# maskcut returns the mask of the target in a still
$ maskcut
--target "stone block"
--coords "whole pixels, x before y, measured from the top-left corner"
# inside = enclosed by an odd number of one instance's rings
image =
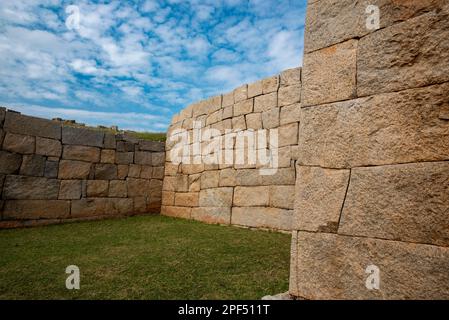
[[[220,172],[221,171],[215,170],[213,171],[205,171],[201,176],[201,189],[216,188],[217,188],[219,184]]]
[[[199,202],[199,207],[231,207],[232,205],[233,191],[233,187],[221,187],[219,188],[206,189],[200,191]]]
[[[279,127],[279,132],[278,130],[279,135],[278,146],[281,147],[290,145],[294,145],[298,144],[298,123],[293,123],[285,125]]]
[[[138,145],[138,149],[141,151],[163,152],[164,152],[165,148],[165,144],[164,142],[152,141],[144,140],[140,140]]]
[[[5,180],[3,190],[3,198],[9,200],[9,199],[16,200],[54,200],[58,199],[59,185],[59,181],[55,179],[50,179],[39,177],[31,177],[8,175]]]
[[[152,165],[152,153],[150,152],[135,152],[135,162],[136,164],[145,165]]]
[[[141,176],[142,166],[138,165],[131,164],[129,167],[128,177],[133,178],[140,178]]]
[[[360,40],[357,61],[357,79],[358,95],[363,96],[425,86],[449,81],[449,74],[446,69],[449,64],[449,9],[444,13],[431,12],[371,34]]]
[[[277,92],[274,92],[269,94],[265,94],[261,96],[256,97],[254,101],[254,112],[261,112],[270,110],[270,109],[278,107],[278,97]]]
[[[125,165],[132,164],[134,161],[134,152],[116,152],[116,163],[120,165]],[[139,161],[143,161],[141,157],[139,160]]]
[[[231,168],[225,168],[227,169],[220,170],[219,173],[219,186],[222,187],[232,187],[237,185],[237,183],[236,176],[237,172],[235,169]]]
[[[269,200],[270,196],[269,191],[269,186],[247,187],[237,186],[234,190],[233,205],[239,207],[265,206],[269,206]]]
[[[77,200],[81,198],[82,192],[82,181],[80,180],[62,180],[60,184],[59,195],[59,199],[62,200]]]
[[[301,85],[293,85],[291,86],[282,87],[279,89],[278,96],[278,105],[279,107],[291,105],[297,103],[299,103],[301,99]]]
[[[232,106],[234,103],[234,93],[232,92],[228,93],[223,95],[223,107],[225,107]]]
[[[175,196],[175,206],[186,207],[198,207],[199,203],[199,193],[197,192],[195,193],[176,193]]]
[[[175,201],[175,192],[167,191],[163,191],[162,194],[162,206],[173,206]]]
[[[11,153],[4,151],[0,151],[0,174],[12,174],[18,172],[19,168],[20,168],[22,160],[22,156],[18,154]]]
[[[143,179],[127,178],[128,190],[128,197],[134,197],[145,196],[149,194],[150,186],[150,184],[148,180]]]
[[[152,166],[156,167],[163,166],[164,166],[165,160],[165,153],[163,152],[152,153]]]
[[[153,174],[153,167],[149,166],[142,166],[141,169],[140,176],[135,178],[139,178],[146,179],[148,180],[152,178]],[[130,175],[130,177],[134,177],[132,176]]]
[[[184,207],[166,206],[162,206],[161,209],[161,214],[163,215],[172,217],[177,218],[189,219],[191,218],[191,214],[192,208],[188,207]]]
[[[163,180],[164,176],[164,167],[162,166],[160,167],[153,167],[152,179],[153,178]]]
[[[71,201],[71,218],[79,218],[101,216],[113,216],[117,214],[118,210],[115,206],[111,198],[93,198],[89,199],[85,199],[75,200]],[[124,200],[130,200],[129,198]]]
[[[163,185],[163,191],[172,191],[172,192],[176,191],[176,185],[177,177],[175,176],[167,176],[164,178]]]
[[[56,200],[6,200],[3,211],[3,218],[6,220],[26,220],[49,219],[65,219],[70,217],[70,201]]]
[[[3,128],[4,121],[6,114],[6,108],[2,107],[0,107],[0,128]]]
[[[62,150],[62,146],[60,141],[57,140],[44,138],[40,137],[36,137],[36,154],[41,155],[52,157],[61,157]]]
[[[209,125],[214,124],[221,121],[222,119],[222,109],[220,109],[209,115],[208,116],[206,119],[206,125]]]
[[[262,95],[263,91],[263,81],[261,80],[254,83],[248,85],[248,98],[252,98],[256,96]]]
[[[111,134],[105,133],[104,140],[104,148],[109,149],[116,149],[116,138],[114,134]]]
[[[266,129],[271,129],[279,127],[280,120],[279,116],[280,110],[279,108],[273,108],[269,110],[262,112],[262,118],[263,128]]]
[[[118,179],[117,165],[113,164],[96,164],[95,167],[95,179],[98,180],[114,180]]]
[[[200,207],[196,208],[192,208],[191,215],[192,219],[203,222],[211,224],[230,224],[231,216],[231,208],[221,207],[214,208],[212,207]]]
[[[445,160],[449,159],[449,127],[444,120],[439,119],[439,113],[449,105],[449,83],[417,89],[412,89],[394,93],[376,95],[371,97],[321,106],[317,108],[308,108],[302,109],[299,143],[301,150],[299,164],[334,168],[345,168],[362,166]]]
[[[234,114],[233,109],[234,109],[233,105],[229,105],[231,106],[224,107],[222,115],[222,117],[223,121],[225,119],[229,119],[233,117],[233,112]]]
[[[269,206],[279,208],[286,209],[290,209],[290,210],[294,209],[295,195],[295,186],[270,186],[269,195],[270,193],[270,199]]]
[[[288,168],[279,168],[272,173],[274,174],[268,175],[261,175],[262,181],[261,185],[294,185],[295,183],[295,169],[292,167]],[[256,171],[259,172],[259,170]]]
[[[232,120],[232,126],[233,130],[246,130],[247,127],[246,126],[245,116],[241,115],[243,116],[235,117]]]
[[[280,76],[280,83],[281,87],[283,86],[287,86],[300,85],[301,83],[301,68],[299,67],[297,68],[289,69],[282,72]]]
[[[135,150],[135,144],[131,142],[125,141],[118,141],[117,144],[117,152],[134,152]]]
[[[129,170],[129,166],[127,165],[118,165],[117,168],[117,175],[118,179],[122,179],[121,180],[125,179],[128,175]]]
[[[248,99],[248,86],[246,85],[244,85],[234,90],[234,103],[238,103],[239,102]]]
[[[274,76],[262,80],[263,92],[263,94],[266,94],[278,91],[279,87],[279,83],[280,81],[279,76]]]
[[[33,154],[35,151],[35,137],[7,132],[3,142],[3,149],[12,152],[22,154]]]
[[[291,123],[298,122],[300,121],[301,109],[301,104],[293,104],[291,105],[282,107],[280,110],[280,125],[290,124]]]
[[[87,197],[94,197],[92,198],[99,197],[108,197],[109,181],[105,180],[90,180],[88,181],[87,182]]]
[[[233,110],[234,114],[234,118],[235,117],[242,115],[245,115],[253,112],[254,99],[248,99],[243,101],[235,103]]]
[[[108,163],[113,164],[115,163],[116,155],[116,151],[114,150],[103,149],[102,151],[101,149],[101,163]]]
[[[196,174],[192,175],[189,175],[188,180],[188,191],[191,192],[199,192],[201,188],[201,174]]]
[[[353,168],[351,174],[351,180],[341,218],[339,233],[343,234],[430,244],[449,247],[449,178],[449,162],[427,162],[421,163],[361,168]]]
[[[22,115],[18,113],[8,111],[6,115],[4,126],[4,130],[8,132],[32,136],[37,136],[59,140],[61,139],[61,125],[56,122],[44,119],[38,118]]]
[[[246,120],[247,128],[257,130],[262,129],[262,114],[260,113],[252,113],[246,115]]]
[[[341,212],[348,187],[350,171],[348,170],[325,169],[317,167],[308,167],[298,166],[297,171],[296,192],[294,224],[294,229],[317,232],[337,232]]]
[[[280,230],[291,230],[291,222],[293,210],[287,210],[276,208],[252,207],[233,207],[232,209],[231,224],[249,227],[260,228],[266,228]]]
[[[389,299],[393,300],[414,299],[449,299],[449,248],[377,239],[353,237],[324,233],[298,232],[295,251],[297,255],[295,276],[296,280],[296,295],[312,300],[343,299]],[[380,290],[367,290],[366,285],[367,276],[366,269],[372,265],[378,266],[380,273]]]
[[[109,197],[116,198],[126,198],[127,196],[127,183],[126,181],[118,180],[113,180],[109,182]]]
[[[304,55],[302,105],[308,106],[350,99],[356,97],[357,49],[357,40],[350,40],[343,43],[308,54]]]
[[[165,165],[165,175],[168,176],[176,176],[179,171],[179,166],[178,164],[174,164],[170,162],[166,162]]]
[[[44,176],[47,178],[57,178],[58,176],[59,161],[55,161],[47,160],[45,163]]]
[[[63,148],[63,153],[62,158],[66,160],[73,160],[89,162],[100,162],[100,149],[95,147],[84,146],[74,145],[65,145]]]
[[[46,161],[45,157],[38,155],[24,155],[20,170],[20,175],[39,177],[45,176],[44,175],[44,173]]]
[[[63,126],[62,129],[62,143],[65,145],[77,145],[97,147],[103,147],[104,133],[99,131],[83,128],[77,128],[73,127]]]
[[[235,171],[236,173],[235,175],[236,185],[243,186],[258,186],[262,185],[262,175],[261,175],[259,170],[257,169],[241,169]]]
[[[59,164],[58,179],[65,179],[69,180],[72,179],[87,179],[89,176],[91,168],[91,163],[78,161],[66,160],[61,160]]]
[[[284,147],[278,148],[278,168],[283,168],[290,167],[292,164],[292,159],[291,146],[288,146]],[[260,167],[266,168],[267,166],[264,162],[262,166]]]

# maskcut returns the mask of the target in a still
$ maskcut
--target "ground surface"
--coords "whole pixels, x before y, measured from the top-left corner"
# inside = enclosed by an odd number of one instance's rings
[[[290,239],[289,235],[229,227],[206,225],[201,223],[158,216],[147,216],[123,219],[50,226],[38,228],[0,231],[0,299],[229,299],[259,299],[263,296],[286,291],[288,287],[288,278]],[[67,265],[78,265],[81,273],[81,289],[77,291],[68,291],[65,286]]]

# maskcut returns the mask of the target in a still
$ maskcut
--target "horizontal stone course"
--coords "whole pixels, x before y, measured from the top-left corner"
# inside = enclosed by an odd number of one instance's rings
[[[64,126],[62,129],[62,144],[79,145],[98,147],[103,147],[104,133],[102,132],[89,129]]]
[[[60,140],[61,138],[61,125],[56,122],[44,119],[27,116],[15,112],[7,111],[4,126],[4,130],[8,132],[25,135],[36,136],[53,139]]]
[[[49,179],[41,177],[31,177],[12,175],[8,175],[5,180],[3,190],[3,198],[5,199],[26,200],[24,199],[33,200],[47,200],[58,199],[59,185],[60,181],[56,179]]]

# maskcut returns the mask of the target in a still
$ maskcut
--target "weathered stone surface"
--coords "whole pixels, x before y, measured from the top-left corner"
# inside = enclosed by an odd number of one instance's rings
[[[357,79],[358,95],[362,96],[395,91],[449,81],[449,74],[446,69],[449,64],[449,9],[445,14],[432,12],[368,35],[359,42],[359,50],[357,64],[358,75]]]
[[[318,299],[449,299],[449,248],[415,244],[386,240],[343,236],[334,234],[322,233],[298,232],[298,237],[296,245],[297,260],[296,274],[297,294],[302,297],[313,300]],[[376,265],[380,271],[380,290],[367,290],[366,285],[367,274],[366,270],[369,265]]]
[[[240,207],[263,206],[268,206],[270,194],[269,193],[269,186],[247,187],[237,186],[234,190],[233,205]]]
[[[305,55],[304,59],[302,93],[302,102],[303,106],[308,106],[344,100],[354,98],[356,94],[357,50],[357,40],[349,40],[349,41]]]
[[[142,140],[140,141],[139,142],[138,147],[140,151],[144,151],[163,152],[165,149],[165,147],[163,142],[151,141],[146,140]]]
[[[152,179],[153,178],[163,180],[164,176],[164,167],[162,166],[160,167],[153,167]]]
[[[281,147],[290,145],[294,145],[298,144],[298,124],[296,123],[293,123],[285,125],[279,127],[279,137],[278,146]]]
[[[175,176],[179,171],[179,166],[178,164],[174,164],[170,162],[166,162],[165,165],[165,175],[168,176]]]
[[[278,101],[277,92],[274,92],[269,94],[265,94],[261,96],[256,97],[254,103],[254,112],[260,112],[267,111],[278,106],[277,101]]]
[[[222,187],[232,187],[237,185],[237,183],[236,176],[237,172],[235,169],[231,168],[227,168],[219,171],[219,186]]]
[[[3,142],[3,149],[11,152],[23,154],[33,154],[35,151],[35,137],[7,132]]]
[[[257,130],[262,129],[262,114],[260,113],[252,113],[246,115],[246,120],[247,128]]]
[[[138,165],[131,164],[129,167],[128,177],[133,178],[140,178],[141,176],[142,166]]]
[[[103,147],[104,133],[99,131],[91,130],[93,129],[77,128],[65,126],[62,129],[62,142],[65,146],[66,144],[73,145],[79,145],[97,147]]]
[[[438,118],[440,111],[449,107],[449,83],[424,88],[407,90],[395,93],[377,95],[367,98],[363,98],[351,101],[325,105],[315,108],[306,108],[301,110],[301,123],[299,137],[299,144],[301,148],[299,163],[304,164],[332,168],[339,168],[425,161],[445,160],[449,159],[449,128],[446,122]]]
[[[120,165],[125,165],[133,163],[134,159],[134,152],[116,152],[116,163]]]
[[[293,85],[280,88],[278,94],[278,105],[279,107],[294,104],[300,102],[301,96],[301,86],[302,85],[298,84],[297,85]]]
[[[242,115],[242,116],[232,118],[232,129],[235,130],[246,130],[247,127],[246,126],[245,116]]]
[[[134,198],[134,213],[138,213],[143,214],[141,213],[146,213],[147,207],[147,201],[146,197],[138,197]]]
[[[239,169],[241,170],[236,170],[235,178],[237,183],[236,185],[245,186],[258,186],[262,185],[262,176],[260,175],[260,171],[257,169]]]
[[[104,148],[111,149],[116,149],[116,139],[114,134],[110,134],[106,133],[104,137]]]
[[[443,246],[449,246],[449,183],[449,162],[429,162],[422,163],[352,169],[351,181],[341,219],[339,233],[353,235],[432,244]]]
[[[213,170],[215,171],[208,171],[204,172],[201,176],[201,189],[214,188],[218,187],[219,183],[219,178],[220,172],[217,170]]]
[[[282,230],[291,230],[291,222],[292,214],[293,210],[287,210],[275,208],[255,207],[233,207],[232,209],[231,224],[239,225],[243,226],[261,228],[266,228]]]
[[[3,125],[6,114],[6,108],[2,107],[0,107],[0,128],[3,128]]]
[[[163,185],[163,191],[169,191],[173,192],[176,191],[176,185],[177,177],[175,176],[167,176],[164,178]]]
[[[294,209],[295,193],[295,186],[270,186],[269,191],[270,199],[269,206],[278,208],[287,209]]]
[[[279,127],[280,120],[279,115],[280,109],[278,108],[273,108],[269,110],[262,112],[262,118],[263,128],[266,129],[271,129]]]
[[[219,188],[215,188],[202,190],[200,191],[199,204],[200,207],[231,207],[232,205],[233,191],[233,187],[223,187]]]
[[[201,188],[201,174],[196,174],[192,175],[189,175],[188,180],[188,191],[191,192],[199,192]]]
[[[4,151],[0,151],[0,174],[12,174],[18,172],[19,169],[21,165],[22,160],[22,156]]]
[[[62,148],[61,142],[57,140],[38,137],[36,137],[36,154],[41,155],[52,157],[59,157],[61,156]]]
[[[44,176],[47,178],[57,178],[58,176],[59,161],[55,161],[47,160],[45,163]]]
[[[110,216],[127,214],[132,213],[134,209],[133,204],[133,199],[104,198],[93,198],[87,199],[75,200],[71,202],[71,217],[74,218],[90,217],[99,216]]]
[[[128,197],[143,196],[145,196],[149,194],[150,185],[148,180],[142,179],[129,178],[127,179],[128,189]]]
[[[46,162],[45,157],[38,155],[24,155],[23,158],[22,164],[20,170],[20,175],[39,177],[45,176],[44,175],[45,164]]]
[[[263,81],[261,80],[254,83],[248,85],[248,98],[252,98],[256,96],[261,95],[263,92]]]
[[[134,152],[135,150],[135,144],[131,142],[123,141],[118,141],[117,144],[117,152]]]
[[[197,207],[199,203],[199,194],[200,193],[197,192],[193,193],[176,193],[175,196],[175,206],[188,207]]]
[[[22,176],[8,175],[5,180],[3,190],[3,199],[24,200],[31,200],[58,199],[59,185],[59,181],[55,179],[49,179],[38,177],[28,177]]]
[[[118,179],[125,179],[128,175],[129,170],[129,166],[127,165],[118,165],[117,168],[117,173]]]
[[[273,174],[269,175],[263,175],[261,176],[263,185],[294,185],[295,183],[295,170],[292,166],[291,168],[278,168]],[[259,169],[255,172],[259,173]]]
[[[219,110],[209,115],[206,120],[206,125],[210,125],[218,122],[222,120],[222,109]]]
[[[238,103],[239,102],[248,99],[248,86],[246,85],[244,85],[234,90],[234,103]]]
[[[102,150],[101,151],[101,163],[108,163],[112,164],[115,163],[116,153],[115,155],[116,151],[114,150],[110,150],[104,149]]]
[[[90,197],[107,197],[108,195],[109,181],[105,180],[91,180],[87,181],[87,196]]]
[[[184,207],[166,206],[162,206],[161,209],[161,214],[167,216],[178,218],[189,219],[191,218],[191,214],[192,208],[188,207]]]
[[[126,198],[127,196],[127,183],[126,181],[118,180],[114,180],[109,182],[109,197],[118,198]]]
[[[233,105],[229,105],[231,106],[224,107],[222,115],[222,118],[223,120],[232,118],[233,116]]]
[[[60,200],[77,200],[81,198],[82,192],[82,184],[81,180],[62,180],[60,184],[59,197]]]
[[[300,85],[301,83],[301,68],[299,67],[297,68],[289,69],[282,72],[280,76],[280,82],[281,86],[285,86]]]
[[[150,152],[135,152],[135,162],[136,164],[145,165],[152,165],[152,153]]]
[[[267,94],[270,93],[275,92],[278,90],[280,81],[279,76],[274,76],[262,80],[263,92],[263,94]]]
[[[156,167],[163,166],[165,162],[165,153],[163,152],[160,152],[156,153],[152,153],[152,166]]]
[[[233,110],[234,114],[234,118],[235,117],[242,115],[245,115],[250,113],[253,112],[254,99],[249,99],[242,101],[235,104]]]
[[[228,93],[223,95],[223,107],[227,107],[233,105],[234,103],[234,93],[232,92]]]
[[[288,146],[284,147],[278,148],[278,167],[281,168],[289,167],[292,165],[291,160],[292,160],[291,151],[292,146]],[[266,165],[262,167],[267,167]]]
[[[95,179],[98,180],[114,180],[118,179],[117,168],[118,167],[114,164],[96,164],[95,167]]]
[[[91,167],[90,163],[86,162],[67,160],[63,160],[59,162],[59,166],[58,179],[66,179],[68,180],[73,179],[87,179],[89,175]]]
[[[68,160],[75,160],[89,162],[99,162],[100,160],[100,149],[98,148],[86,146],[70,145],[65,145],[63,149],[63,153],[62,158]]]
[[[62,219],[69,218],[70,212],[70,201],[56,200],[7,200],[4,207],[3,216],[5,220],[15,219],[19,220],[36,219]]]
[[[136,178],[148,179],[151,179],[153,176],[153,167],[149,166],[142,166],[141,169],[140,176]],[[130,177],[132,177],[131,174]]]
[[[191,217],[192,219],[207,223],[214,224],[230,224],[231,214],[231,208],[221,207],[214,208],[212,207],[201,207],[197,208],[192,208]]]
[[[4,129],[9,132],[33,136],[37,136],[59,140],[61,139],[61,127],[59,123],[52,121],[23,115],[13,112],[7,112],[4,125]]]
[[[159,194],[162,195],[162,191],[163,181],[161,180],[155,179],[151,179],[149,185],[149,191],[151,195],[155,194]]]
[[[298,230],[330,232],[337,232],[340,216],[349,182],[350,170],[325,169],[317,167],[309,167],[297,166],[297,179],[296,183],[294,228]]]
[[[291,105],[282,107],[280,113],[280,125],[282,125],[300,121],[301,108],[301,104],[293,104]]]
[[[172,206],[174,205],[175,197],[175,192],[167,191],[163,191],[162,194],[162,206]]]

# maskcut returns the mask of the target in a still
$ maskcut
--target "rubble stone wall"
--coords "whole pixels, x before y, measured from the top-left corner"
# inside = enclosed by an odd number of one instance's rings
[[[305,35],[305,51],[302,82],[302,105],[299,132],[299,147],[293,228],[290,291],[292,295],[309,299],[449,299],[449,2],[444,0],[414,1],[387,1],[318,0],[309,1]],[[380,13],[380,29],[372,30],[366,29],[367,5],[377,5]],[[371,264],[379,269],[380,288],[372,290],[366,287],[367,269]]]
[[[301,89],[301,68],[285,70],[280,75],[261,80],[257,82],[239,87],[232,92],[193,104],[175,115],[168,131],[167,150],[162,200],[162,214],[211,223],[230,224],[248,227],[284,230],[291,230],[295,182],[295,161],[298,156],[298,129],[300,113]],[[270,135],[276,132],[277,140],[278,168],[273,175],[264,175],[259,171],[265,165],[258,161],[250,161],[248,153],[239,149],[242,145],[237,143],[237,138],[233,138],[230,145],[220,147],[232,151],[236,161],[238,152],[245,158],[243,162],[234,161],[230,163],[225,161],[225,155],[220,155],[220,163],[206,164],[204,148],[195,153],[194,128],[203,130],[216,129],[223,138],[229,130],[238,134],[255,131],[265,133],[270,143],[265,147],[268,153],[272,152],[275,146],[271,144]],[[189,137],[190,163],[174,163],[171,154],[175,144],[169,140],[178,130],[185,130]],[[199,158],[198,162],[193,162],[194,158]]]
[[[59,122],[27,116],[0,107],[0,211],[1,215],[0,228],[41,225],[61,222],[160,212],[165,156],[165,143],[140,140],[128,136],[111,134],[91,129],[64,126]]]

